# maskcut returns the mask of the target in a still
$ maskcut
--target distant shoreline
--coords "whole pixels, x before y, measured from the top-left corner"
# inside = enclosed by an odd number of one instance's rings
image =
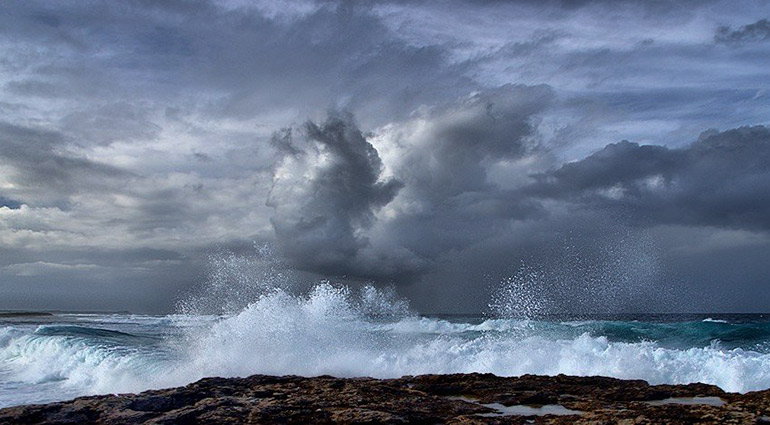
[[[125,315],[135,314],[128,311],[99,311],[77,310],[0,310],[0,318],[5,317],[23,317],[46,316],[52,316],[66,314],[127,314]],[[160,315],[168,315],[166,314],[157,314]]]
[[[0,312],[0,318],[6,318],[27,317],[45,317],[54,316],[54,314],[49,312],[22,311],[17,312]]]

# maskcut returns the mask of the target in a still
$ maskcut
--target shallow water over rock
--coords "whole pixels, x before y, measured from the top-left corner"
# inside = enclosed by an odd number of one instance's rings
[[[477,416],[487,417],[506,416],[533,416],[556,415],[580,415],[585,412],[568,409],[561,405],[546,405],[540,406],[518,405],[507,406],[497,403],[491,403],[481,405],[498,410],[498,413],[485,413],[477,414]]]
[[[681,405],[706,405],[719,407],[724,405],[726,401],[719,397],[676,397],[660,400],[649,401],[648,404],[655,406],[674,404]]]

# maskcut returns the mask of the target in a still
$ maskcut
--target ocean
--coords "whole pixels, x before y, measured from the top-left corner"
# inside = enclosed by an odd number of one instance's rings
[[[703,382],[717,385],[728,391],[746,392],[770,387],[770,314],[668,314],[540,315],[536,318],[498,317],[491,314],[471,316],[424,316],[410,312],[406,302],[370,286],[358,290],[323,282],[301,296],[278,288],[264,292],[237,312],[211,315],[189,313],[168,315],[54,313],[46,315],[0,315],[0,407],[63,400],[84,395],[132,392],[186,384],[207,376],[246,376],[251,374],[395,377],[430,373],[489,372],[503,376],[530,374],[602,375],[628,379],[644,379],[654,384]]]

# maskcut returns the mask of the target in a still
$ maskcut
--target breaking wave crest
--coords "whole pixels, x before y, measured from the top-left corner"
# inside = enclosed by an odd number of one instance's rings
[[[141,391],[147,388],[147,383],[158,382],[167,364],[161,350],[141,343],[144,338],[117,331],[71,326],[58,327],[42,326],[31,332],[13,327],[0,328],[0,406],[23,403],[44,402],[82,395],[112,392]]]
[[[661,383],[706,382],[732,392],[770,388],[770,324],[762,321],[732,323],[719,319],[666,323],[612,320],[564,321],[505,316],[481,318],[459,317],[449,318],[423,317],[410,312],[407,303],[392,292],[368,286],[358,289],[322,281],[307,290],[299,292],[286,285],[262,286],[242,308],[208,316],[191,311],[173,316],[116,315],[59,317],[60,323],[30,325],[25,323],[0,326],[0,406],[63,399],[86,394],[128,392],[184,384],[206,376],[244,376],[257,373],[276,374],[394,377],[430,373],[489,372],[504,376],[539,374],[603,375]],[[509,282],[495,304],[504,310],[501,299],[515,295],[514,285]]]
[[[510,319],[488,319],[476,324],[407,315],[385,320],[369,315],[353,302],[347,289],[321,284],[306,297],[298,297],[279,291],[264,296],[235,316],[225,318],[199,336],[191,353],[193,368],[203,375],[241,376],[255,373],[282,374],[393,377],[428,373],[489,372],[505,376],[527,374],[547,374],[602,375],[633,379],[644,379],[654,383],[678,383],[703,382],[715,384],[729,391],[745,391],[770,387],[770,356],[757,341],[767,341],[770,327],[763,324],[730,325],[733,330],[707,329],[708,325],[724,326],[720,323],[689,322],[674,324],[653,324],[587,321],[582,324]],[[749,343],[753,349],[725,346],[717,337],[748,328],[759,329]],[[652,335],[671,331],[683,338],[687,334],[697,334],[691,342],[701,346],[684,346],[679,339],[660,342],[649,339]]]

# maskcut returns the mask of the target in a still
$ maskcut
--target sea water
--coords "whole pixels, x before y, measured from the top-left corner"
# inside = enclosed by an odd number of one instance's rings
[[[132,392],[186,384],[207,376],[247,376],[251,374],[362,376],[388,378],[429,373],[488,372],[503,376],[530,374],[598,375],[646,380],[653,384],[702,382],[717,385],[728,391],[746,392],[770,387],[770,315],[613,315],[591,316],[541,315],[535,319],[487,316],[423,316],[410,312],[405,302],[371,287],[355,290],[323,281],[301,294],[275,287],[262,292],[238,311],[213,315],[191,313],[158,316],[126,314],[66,314],[0,317],[0,407],[68,399],[83,395]]]

